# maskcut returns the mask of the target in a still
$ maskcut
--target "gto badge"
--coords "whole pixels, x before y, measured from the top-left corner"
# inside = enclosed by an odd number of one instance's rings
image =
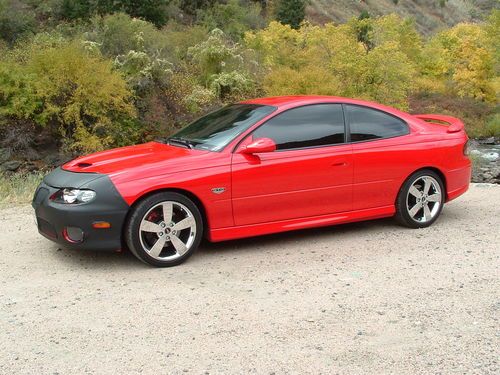
[[[218,187],[216,188],[212,188],[211,191],[215,194],[220,194],[224,192],[225,192],[226,189],[223,187]]]

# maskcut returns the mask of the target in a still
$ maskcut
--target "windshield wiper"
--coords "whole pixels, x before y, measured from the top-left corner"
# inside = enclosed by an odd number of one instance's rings
[[[168,142],[169,144],[174,143],[179,144],[188,148],[191,149],[195,146],[195,143],[191,141],[184,138],[178,137],[174,137],[172,138],[168,138]]]

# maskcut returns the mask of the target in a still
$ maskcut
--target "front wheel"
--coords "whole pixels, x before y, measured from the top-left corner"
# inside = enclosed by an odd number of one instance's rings
[[[430,226],[439,216],[442,210],[445,198],[444,188],[443,183],[439,175],[430,170],[422,170],[411,175],[405,182],[401,188],[397,198],[396,207],[396,219],[403,225],[412,228],[422,228]]]
[[[185,261],[197,249],[203,234],[203,224],[200,212],[196,205],[184,195],[171,192],[163,192],[152,195],[140,202],[133,210],[127,222],[124,233],[126,242],[132,253],[142,261],[154,266],[163,267],[175,266]]]

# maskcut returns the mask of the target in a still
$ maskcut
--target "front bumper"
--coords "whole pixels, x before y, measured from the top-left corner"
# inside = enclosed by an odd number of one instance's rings
[[[129,207],[115,188],[108,176],[94,173],[83,173],[69,172],[59,168],[47,175],[37,189],[32,204],[35,212],[39,234],[67,248],[91,250],[118,250],[122,248],[122,229]],[[56,203],[48,198],[62,187],[93,189],[97,193],[96,197],[92,202],[76,205]],[[80,228],[83,233],[83,240],[77,243],[70,241],[64,233],[67,227]],[[110,228],[95,229],[91,224],[101,221],[107,222],[111,224]]]

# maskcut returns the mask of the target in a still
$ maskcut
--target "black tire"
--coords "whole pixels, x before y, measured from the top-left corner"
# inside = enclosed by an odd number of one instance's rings
[[[445,201],[445,191],[443,182],[440,176],[435,172],[431,170],[420,170],[409,176],[403,184],[398,194],[396,201],[396,212],[395,219],[402,225],[411,228],[423,228],[428,227],[434,223],[440,215]],[[410,215],[407,200],[409,196],[409,191],[414,183],[424,177],[432,177],[439,185],[439,194],[441,195],[441,199],[434,215],[429,221],[422,222],[416,219]]]
[[[194,202],[185,196],[181,194],[173,192],[159,192],[144,199],[133,207],[125,225],[124,232],[125,242],[132,253],[140,260],[148,264],[158,267],[168,267],[175,266],[187,260],[197,249],[203,236],[203,220],[200,211]],[[146,250],[141,243],[145,240],[139,236],[145,235],[140,231],[142,221],[146,214],[152,209],[163,202],[169,202],[178,203],[186,207],[191,213],[196,225],[196,232],[191,245],[185,253],[172,260],[162,260],[152,257]],[[158,235],[154,234],[158,240]]]

